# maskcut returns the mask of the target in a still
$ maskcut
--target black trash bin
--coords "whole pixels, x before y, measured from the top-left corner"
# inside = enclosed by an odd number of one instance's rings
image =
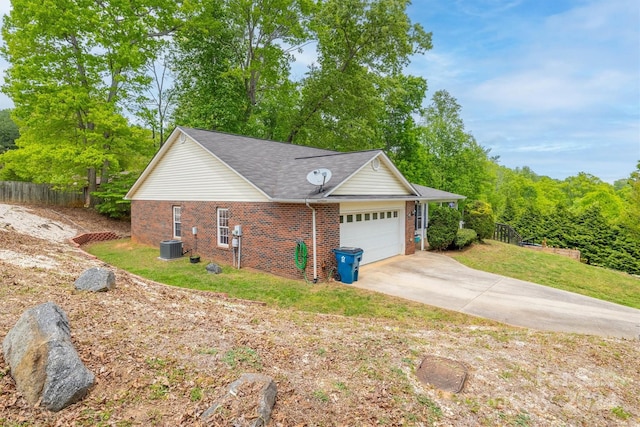
[[[335,252],[338,273],[340,277],[340,281],[346,284],[350,284],[358,280],[358,275],[359,265],[362,259],[364,249],[351,247],[341,247],[333,250],[334,254]]]

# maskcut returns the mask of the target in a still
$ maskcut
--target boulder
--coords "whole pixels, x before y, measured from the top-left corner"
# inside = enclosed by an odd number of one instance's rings
[[[225,396],[208,409],[202,415],[202,419],[206,422],[213,425],[231,425],[235,427],[265,427],[268,423],[276,400],[277,388],[273,379],[265,375],[246,373],[230,385]]]
[[[72,343],[68,318],[62,309],[52,302],[48,302],[25,311],[13,328],[9,331],[2,344],[5,362],[9,365],[11,376],[15,381],[17,389],[31,405],[35,405],[40,401],[40,405],[51,411],[58,411],[82,399],[94,383],[95,377],[82,363]]]
[[[222,268],[216,264],[214,263],[210,263],[206,266],[206,270],[210,273],[214,274],[218,274],[222,273]]]
[[[75,282],[75,288],[79,290],[94,292],[106,291],[112,289],[115,285],[115,275],[111,270],[95,267],[84,271],[81,275]]]

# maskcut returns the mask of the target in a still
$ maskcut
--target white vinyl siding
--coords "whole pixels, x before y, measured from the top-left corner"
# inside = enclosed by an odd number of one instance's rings
[[[229,209],[219,208],[217,210],[217,242],[218,246],[225,247],[229,247]]]
[[[370,161],[363,168],[350,178],[332,193],[332,195],[407,195],[412,194],[398,177],[394,175],[384,161],[379,161],[379,166],[376,171],[372,166]]]
[[[361,263],[366,264],[404,253],[404,230],[405,206],[403,202],[391,202],[387,203],[375,202],[368,203],[342,203],[340,209],[340,246],[363,248],[364,252]]]
[[[179,206],[174,206],[172,207],[173,213],[173,237],[178,239],[181,238],[181,207]]]
[[[267,201],[267,197],[252,185],[188,137],[183,143],[178,136],[175,141],[167,142],[172,144],[144,181],[131,197],[135,200],[169,200],[202,201],[214,200],[221,201]]]

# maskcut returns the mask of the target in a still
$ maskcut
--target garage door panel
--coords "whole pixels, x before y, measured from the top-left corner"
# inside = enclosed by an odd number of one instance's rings
[[[369,263],[403,253],[403,225],[400,221],[404,218],[402,211],[395,207],[388,208],[382,207],[374,211],[360,212],[350,212],[342,214],[343,221],[340,225],[340,236],[341,246],[362,248],[364,252],[361,264]]]

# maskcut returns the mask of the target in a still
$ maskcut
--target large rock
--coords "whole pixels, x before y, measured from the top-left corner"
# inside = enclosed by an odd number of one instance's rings
[[[207,271],[208,272],[212,274],[218,274],[222,273],[222,268],[218,265],[214,263],[209,263],[205,268]]]
[[[203,413],[202,418],[205,422],[215,425],[230,425],[236,427],[262,427],[267,425],[270,419],[271,413],[276,400],[277,390],[276,384],[270,377],[258,374],[245,373],[237,380],[230,385],[226,395]]]
[[[81,275],[75,282],[75,288],[79,290],[95,292],[106,291],[112,289],[115,285],[115,275],[111,270],[95,267],[84,271]]]
[[[95,377],[82,363],[71,341],[70,328],[67,316],[62,309],[52,302],[48,302],[25,311],[16,324],[9,332],[3,342],[3,353],[18,390],[30,404],[35,405],[40,401],[40,405],[51,411],[58,411],[83,398],[94,383]]]

